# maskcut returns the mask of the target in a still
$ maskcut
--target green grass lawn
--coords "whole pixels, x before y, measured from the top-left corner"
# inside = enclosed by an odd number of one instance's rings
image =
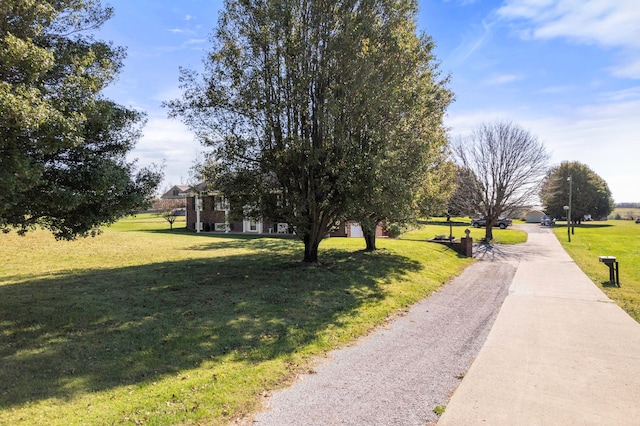
[[[0,424],[14,425],[181,424],[225,424],[256,409],[267,392],[288,385],[296,374],[311,370],[313,357],[344,345],[431,293],[472,262],[443,246],[420,241],[379,239],[379,252],[365,253],[362,239],[333,238],[320,245],[321,266],[302,266],[302,244],[295,239],[199,234],[182,230],[168,231],[169,225],[157,216],[141,215],[116,223],[99,237],[69,242],[56,241],[47,233],[38,231],[21,238],[14,233],[0,234]]]
[[[466,218],[451,218],[451,228],[444,218],[434,218],[421,225],[416,229],[412,230],[401,235],[400,239],[422,241],[434,238],[437,235],[442,235],[449,236],[450,232],[456,238],[460,238],[465,237],[465,229],[470,230],[470,235],[474,241],[479,241],[485,237],[485,228],[473,228],[470,224],[470,219]],[[494,239],[491,243],[508,244],[515,244],[527,242],[527,236],[526,232],[514,229],[510,227],[504,230],[497,228],[493,228],[493,235]]]
[[[640,322],[640,224],[636,224],[632,221],[618,220],[611,220],[603,222],[585,222],[576,228],[569,244],[566,226],[556,226],[554,231],[562,245],[583,271],[613,300],[617,303],[637,321]],[[609,269],[605,264],[599,262],[599,256],[615,256],[619,263],[620,281],[621,285],[619,288],[609,283]]]

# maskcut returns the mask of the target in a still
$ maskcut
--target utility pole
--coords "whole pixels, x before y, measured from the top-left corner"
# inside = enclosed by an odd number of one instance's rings
[[[568,209],[567,226],[568,238],[568,242],[571,242],[571,230],[572,224],[571,215],[572,193],[572,176],[570,175],[567,179],[569,182],[569,200]]]

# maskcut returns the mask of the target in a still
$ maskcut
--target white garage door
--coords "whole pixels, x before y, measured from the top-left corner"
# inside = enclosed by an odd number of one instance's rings
[[[350,227],[350,237],[363,237],[363,232],[361,226],[358,224],[351,224]]]

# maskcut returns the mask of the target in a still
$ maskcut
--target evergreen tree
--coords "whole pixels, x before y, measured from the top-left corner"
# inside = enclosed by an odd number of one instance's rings
[[[112,103],[100,95],[101,90],[115,78],[122,65],[124,50],[93,39],[89,32],[101,26],[112,14],[111,8],[101,6],[98,1],[64,0],[50,1],[28,0],[1,0],[0,5],[0,172],[0,226],[5,232],[16,227],[21,234],[39,225],[48,229],[58,238],[70,239],[96,233],[99,225],[113,222],[126,213],[141,208],[153,193],[161,177],[157,171],[146,169],[138,171],[125,158],[140,135],[143,114]]]

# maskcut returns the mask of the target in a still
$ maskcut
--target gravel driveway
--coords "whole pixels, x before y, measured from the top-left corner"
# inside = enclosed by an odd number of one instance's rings
[[[315,374],[304,375],[291,387],[274,394],[265,401],[266,409],[255,416],[253,423],[259,425],[424,425],[437,421],[434,407],[445,405],[482,346],[506,295],[516,269],[517,260],[510,256],[487,256],[486,249],[482,260],[469,267],[458,277],[428,298],[414,305],[409,312],[357,342],[354,346],[332,352],[315,366]],[[498,254],[499,247],[493,249]]]

